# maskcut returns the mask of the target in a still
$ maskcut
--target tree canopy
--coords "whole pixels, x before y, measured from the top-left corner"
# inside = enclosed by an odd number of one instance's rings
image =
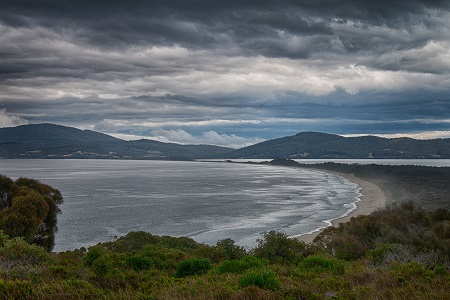
[[[15,181],[5,176],[0,175],[0,230],[3,230],[9,237],[23,237],[27,242],[39,245],[43,247],[48,251],[53,250],[55,234],[57,230],[57,215],[61,210],[57,207],[63,202],[63,198],[59,190],[53,188],[36,180],[27,178],[19,178]]]

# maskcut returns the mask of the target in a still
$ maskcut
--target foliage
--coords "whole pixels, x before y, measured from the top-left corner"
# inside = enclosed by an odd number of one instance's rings
[[[298,240],[289,238],[285,233],[275,231],[271,231],[265,234],[264,233],[264,238],[257,241],[258,245],[253,251],[254,255],[258,257],[270,259],[268,260],[272,261],[278,261],[282,260],[287,261],[297,261],[304,256],[303,255],[306,250],[306,244]]]
[[[412,202],[417,206],[429,211],[440,209],[450,210],[450,203],[448,196],[450,193],[450,167],[431,167],[407,165],[382,165],[372,164],[368,165],[352,164],[342,164],[329,162],[321,164],[298,164],[298,167],[316,169],[335,171],[348,174],[352,174],[362,179],[375,183],[381,187],[389,203],[403,203]]]
[[[407,204],[389,206],[370,215],[356,218],[338,228],[328,228],[310,246],[289,238],[285,234],[274,231],[265,234],[256,247],[248,252],[228,239],[219,241],[215,247],[197,243],[191,239],[152,235],[144,232],[133,232],[112,242],[95,245],[89,248],[59,253],[47,253],[44,248],[27,242],[24,238],[10,237],[0,230],[0,298],[5,299],[233,299],[447,299],[450,275],[449,232],[450,213],[444,209],[428,212]],[[351,247],[349,241],[359,247]]]
[[[423,158],[431,159],[436,157],[441,158],[450,158],[450,139],[421,140],[417,140],[406,138],[399,138],[389,139],[372,136],[350,137],[347,138],[342,136],[316,132],[302,132],[295,135],[269,140],[250,146],[238,149],[228,154],[227,158],[259,158],[264,159],[269,158],[298,159],[302,158],[313,159],[328,159],[337,158],[341,159],[370,158],[400,159]]]
[[[316,242],[321,244],[338,258],[349,260],[357,259],[367,253],[379,260],[381,254],[385,255],[394,253],[394,246],[387,246],[385,245],[407,245],[411,255],[416,255],[426,253],[430,255],[436,254],[444,260],[449,259],[450,247],[450,219],[448,214],[442,209],[435,212],[427,212],[421,209],[417,209],[410,203],[405,203],[400,205],[393,205],[389,206],[383,210],[375,212],[371,215],[352,218],[350,222],[341,225],[337,228],[330,228],[324,231],[316,238]],[[373,251],[369,252],[367,251],[378,249],[378,251]],[[395,249],[401,250],[398,246]]]
[[[239,260],[227,260],[222,262],[217,266],[217,270],[222,274],[227,273],[235,273],[239,274],[249,269],[256,268],[260,268],[268,265],[270,260],[258,258],[254,256],[248,256],[244,257]]]
[[[7,280],[7,281],[0,279],[0,296],[4,299],[29,299],[32,295],[32,287],[30,283],[30,282],[23,280]]]
[[[239,279],[239,285],[242,287],[247,287],[253,285],[263,289],[275,290],[280,288],[280,281],[276,278],[276,274],[272,271],[266,270],[262,270],[251,270],[244,273]]]
[[[6,260],[12,262],[21,263],[19,264],[38,265],[47,263],[51,260],[45,249],[39,246],[35,245],[31,245],[26,242],[23,238],[16,238],[11,239],[7,240],[1,248],[0,246],[0,258],[4,261]]]
[[[338,275],[341,275],[345,273],[347,263],[345,261],[337,259],[336,258],[322,255],[311,255],[302,260],[299,265],[300,270],[305,271],[309,271],[321,273],[322,272],[331,272]]]
[[[246,253],[245,249],[243,247],[236,245],[234,241],[232,239],[228,238],[227,239],[219,240],[216,245],[217,248],[224,250],[230,260],[239,259],[243,257]]]
[[[207,259],[198,259],[194,258],[192,259],[186,260],[181,262],[177,264],[176,275],[176,277],[183,277],[195,275],[200,275],[205,273],[212,268],[211,260]]]
[[[427,212],[408,204],[388,207],[369,216],[356,218],[338,228],[325,230],[311,246],[293,240],[278,232],[268,232],[259,242],[257,247],[248,252],[237,247],[231,239],[213,247],[200,244],[185,238],[161,237],[142,232],[130,233],[114,242],[95,245],[89,248],[59,253],[47,253],[43,248],[29,244],[22,238],[10,238],[0,231],[0,297],[7,299],[270,299],[447,299],[450,268],[448,247],[449,237],[445,230],[448,223],[448,211],[442,210]],[[364,250],[341,252],[349,238],[365,246]],[[224,249],[237,250],[241,258],[229,258],[236,252]]]
[[[8,235],[12,237],[23,237],[27,242],[36,244],[44,247],[47,251],[51,251],[54,245],[54,236],[57,229],[57,215],[60,211],[58,207],[62,202],[62,195],[58,190],[53,188],[34,179],[22,178],[17,179],[15,182],[5,176],[0,176],[0,230],[2,230]]]

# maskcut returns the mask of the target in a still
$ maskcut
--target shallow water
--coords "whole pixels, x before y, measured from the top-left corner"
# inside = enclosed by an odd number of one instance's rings
[[[354,208],[360,194],[358,186],[342,177],[320,171],[281,167],[210,162],[95,160],[94,160],[0,160],[0,173],[15,178],[21,176],[35,178],[60,190],[65,198],[61,207],[62,213],[58,217],[59,230],[56,236],[55,252],[79,248],[110,240],[115,236],[121,236],[131,231],[147,231],[157,235],[188,236],[200,242],[214,245],[219,239],[230,238],[248,248],[256,246],[256,240],[269,230],[280,230],[291,236],[310,232],[327,225],[327,221],[340,217]]]

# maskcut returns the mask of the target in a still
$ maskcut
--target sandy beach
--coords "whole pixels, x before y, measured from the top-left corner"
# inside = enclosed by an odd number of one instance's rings
[[[344,177],[360,186],[362,195],[360,201],[356,203],[357,208],[348,215],[338,219],[332,220],[332,226],[337,226],[341,223],[347,222],[353,217],[361,215],[366,215],[371,213],[377,209],[384,207],[386,203],[386,198],[381,188],[377,185],[354,176],[355,175],[329,171],[323,171],[338,175]],[[323,229],[312,233],[298,236],[294,237],[306,243],[311,243],[313,240]]]

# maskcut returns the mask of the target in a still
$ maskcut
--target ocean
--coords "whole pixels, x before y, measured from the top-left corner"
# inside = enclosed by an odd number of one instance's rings
[[[35,178],[61,191],[65,202],[60,206],[62,213],[58,215],[58,229],[54,251],[71,250],[113,240],[132,231],[145,231],[157,235],[186,236],[203,243],[215,245],[218,240],[229,238],[248,249],[254,247],[265,232],[279,230],[290,236],[308,233],[328,225],[330,221],[349,213],[353,209],[360,196],[360,187],[340,176],[319,171],[273,166],[234,164],[219,162],[151,161],[114,160],[0,160],[0,173],[15,179],[19,177]]]

